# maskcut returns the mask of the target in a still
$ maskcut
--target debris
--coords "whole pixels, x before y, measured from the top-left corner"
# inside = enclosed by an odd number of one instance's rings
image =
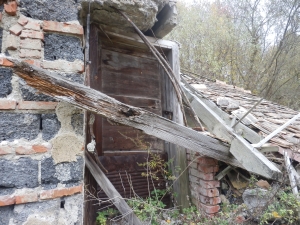
[[[270,185],[267,181],[263,180],[258,180],[260,181],[256,182],[256,185],[261,188],[268,190],[269,190],[271,186]]]
[[[231,170],[227,175],[229,179],[229,180],[234,188],[238,190],[244,189],[249,185],[249,181],[247,180],[242,176],[240,176],[240,174],[235,172],[234,170]]]
[[[260,188],[257,188],[253,189],[246,189],[243,194],[242,197],[245,204],[250,211],[254,209],[261,208],[265,206],[268,203],[269,199],[268,191],[264,189]]]

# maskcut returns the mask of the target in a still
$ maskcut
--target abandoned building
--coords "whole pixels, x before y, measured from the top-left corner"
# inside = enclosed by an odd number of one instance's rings
[[[213,215],[219,211],[221,201],[219,190],[220,182],[215,176],[222,171],[218,166],[221,161],[229,166],[241,168],[270,179],[279,179],[281,171],[257,148],[265,150],[268,154],[282,154],[288,151],[289,157],[299,162],[300,158],[293,149],[299,142],[300,120],[294,123],[268,142],[271,146],[262,145],[255,148],[251,145],[258,143],[297,113],[291,110],[264,100],[246,118],[241,118],[255,103],[259,98],[244,91],[225,84],[183,76],[180,92],[191,102],[183,108],[175,85],[180,86],[179,47],[177,43],[161,39],[176,25],[176,7],[174,1],[162,0],[142,1],[78,0],[53,1],[33,0],[6,1],[1,7],[0,99],[0,224],[20,225],[49,224],[95,224],[96,212],[102,208],[97,199],[112,199],[121,195],[127,199],[135,195],[146,197],[154,188],[165,189],[165,183],[160,180],[154,181],[154,185],[149,187],[146,177],[141,175],[145,169],[137,165],[147,160],[148,150],[157,153],[164,159],[174,159],[171,168],[176,176],[179,172],[174,169],[179,166],[183,171],[173,188],[178,194],[176,201],[181,207],[187,207],[190,199],[204,214]],[[127,205],[119,199],[112,201],[120,211],[128,210]],[[150,49],[136,32],[137,28],[147,35],[148,44],[156,49]],[[133,27],[118,11],[125,12],[137,27]],[[204,127],[198,133],[199,124],[193,115],[193,108]],[[184,127],[183,110],[188,124],[191,128]],[[168,66],[172,69],[175,79],[169,76]],[[234,132],[231,125],[241,119]],[[162,54],[168,65],[162,63]],[[266,148],[273,148],[271,153]]]

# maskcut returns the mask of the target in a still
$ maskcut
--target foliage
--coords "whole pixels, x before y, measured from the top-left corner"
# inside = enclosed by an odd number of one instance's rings
[[[99,212],[98,211],[98,216],[96,218],[96,223],[99,225],[106,225],[107,223],[108,218],[112,218],[117,215],[118,211],[112,208],[107,208],[109,209]]]
[[[226,0],[205,1],[201,0],[195,0],[189,3],[177,2],[179,19],[178,24],[166,38],[177,41],[181,44],[180,57],[181,68],[194,72],[210,79],[217,79],[225,81],[230,84],[242,87],[266,98],[288,106],[295,109],[300,109],[300,39],[299,34],[300,30],[299,21],[300,2],[296,0]]]
[[[138,163],[138,165],[146,168],[147,172],[143,172],[141,175],[145,177],[150,177],[153,179],[157,180],[159,179],[157,175],[158,175],[159,172],[163,175],[164,179],[168,181],[177,179],[176,178],[176,177],[172,175],[172,174],[168,169],[169,166],[172,161],[173,160],[169,160],[167,163],[164,159],[162,159],[160,154],[157,154],[149,152],[150,160],[146,160],[148,161],[143,163]]]
[[[300,222],[299,220],[300,206],[300,202],[295,195],[288,190],[281,190],[275,195],[274,200],[264,211],[261,216],[260,225],[268,223],[268,221],[273,220],[279,219],[283,220],[288,224],[295,224],[296,221]]]

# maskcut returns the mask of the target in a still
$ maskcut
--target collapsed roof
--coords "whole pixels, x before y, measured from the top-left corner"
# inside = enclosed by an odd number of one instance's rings
[[[232,120],[235,118],[239,119],[258,102],[261,98],[250,93],[252,92],[225,83],[221,81],[213,81],[206,79],[190,77],[185,75],[184,78],[206,99],[216,104],[222,111],[227,113]],[[254,108],[249,115],[244,118],[241,123],[248,127],[249,131],[236,129],[236,132],[245,138],[250,143],[255,144],[284,124],[299,113],[289,108],[267,100],[264,100]],[[279,152],[282,156],[286,151],[290,158],[300,162],[300,120],[299,118],[268,141],[269,148],[272,153],[271,154],[280,157]],[[251,130],[255,132],[251,134],[245,134]]]

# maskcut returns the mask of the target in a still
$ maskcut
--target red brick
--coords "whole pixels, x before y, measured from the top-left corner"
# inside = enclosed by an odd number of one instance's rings
[[[198,170],[204,173],[214,173],[218,172],[219,168],[219,166],[210,166],[198,164]]]
[[[83,35],[83,27],[80,25],[76,24],[72,24],[60,22],[50,21],[43,21],[43,30],[46,31],[57,32],[66,33],[70,34]]]
[[[15,197],[15,204],[20,204],[32,202],[37,202],[38,200],[38,194],[36,193],[29,193],[31,194],[17,195]]]
[[[204,188],[208,189],[209,188],[215,188],[220,187],[220,182],[217,180],[206,181],[201,179],[199,179],[199,185]]]
[[[0,155],[12,154],[14,151],[14,150],[11,146],[5,145],[1,146],[0,147]]]
[[[38,39],[34,39],[26,38],[20,41],[20,48],[28,49],[32,49],[41,50],[42,48],[42,41]]]
[[[195,176],[191,175],[189,175],[189,180],[191,183],[195,183],[198,184],[199,182],[199,178]]]
[[[7,3],[9,4],[4,4],[4,7],[5,11],[8,15],[15,16],[17,11],[17,5],[16,1],[12,1],[12,2]]]
[[[195,162],[192,162],[188,163],[189,167],[192,168],[197,169],[198,168],[198,164]]]
[[[38,153],[44,153],[48,151],[49,150],[50,150],[49,148],[43,145],[34,145],[32,146],[18,146],[15,150],[16,154],[23,155],[28,155]]]
[[[21,49],[19,55],[22,58],[34,58],[38,59],[41,58],[41,51],[28,49]]]
[[[48,110],[55,109],[57,105],[57,102],[43,102],[27,101],[20,101],[18,104],[18,109],[29,109],[27,110],[34,109],[43,109]]]
[[[8,67],[12,67],[14,64],[10,61],[3,57],[0,57],[0,65],[3,66]]]
[[[15,197],[10,195],[5,195],[7,196],[0,196],[0,207],[2,206],[6,206],[15,204]]]
[[[33,149],[35,153],[44,153],[48,151],[49,150],[51,150],[46,147],[47,146],[41,145],[33,145],[32,148]]]
[[[44,39],[44,35],[43,32],[36,31],[30,30],[22,30],[22,32],[20,36],[22,38],[28,38],[39,39],[43,40]]]
[[[30,21],[23,27],[26,29],[40,31],[41,27],[39,23],[31,21]]]
[[[1,110],[14,109],[16,108],[16,101],[12,100],[2,99],[0,99],[0,108]]]
[[[22,15],[21,15],[19,19],[18,18],[18,23],[23,26],[27,24],[28,22],[28,18]]]
[[[214,175],[212,173],[208,173],[206,174],[202,172],[192,168],[190,168],[189,171],[191,175],[199,178],[203,180],[214,180]]]
[[[217,197],[219,196],[219,192],[217,188],[207,189],[200,186],[199,186],[197,191],[202,195],[204,196],[211,197]]]
[[[208,205],[216,205],[220,203],[221,203],[221,198],[219,197],[212,197],[204,196],[199,194],[198,197],[199,195],[199,199],[201,203]]]
[[[11,33],[18,36],[19,35],[20,35],[23,29],[23,28],[20,24],[16,24],[12,26],[12,28],[11,26],[9,30],[10,32]]]
[[[33,154],[35,153],[33,149],[32,150],[32,146],[20,146],[15,149],[16,154],[21,155],[28,155]]]
[[[49,190],[45,190],[40,192],[40,199],[43,200],[48,199],[52,199],[61,197],[66,196],[73,195],[77,193],[81,193],[82,191],[82,187],[81,185],[79,186],[68,188],[60,188]]]
[[[219,162],[215,159],[208,157],[200,157],[202,158],[198,158],[197,160],[200,165],[217,165],[218,163]]]
[[[215,205],[213,206],[207,205],[200,203],[199,205],[202,210],[206,213],[209,214],[213,214],[217,213],[220,209],[220,206],[219,205]]]
[[[23,61],[31,65],[33,65],[37,67],[41,67],[41,65],[40,61],[32,60],[33,59],[28,59]]]

